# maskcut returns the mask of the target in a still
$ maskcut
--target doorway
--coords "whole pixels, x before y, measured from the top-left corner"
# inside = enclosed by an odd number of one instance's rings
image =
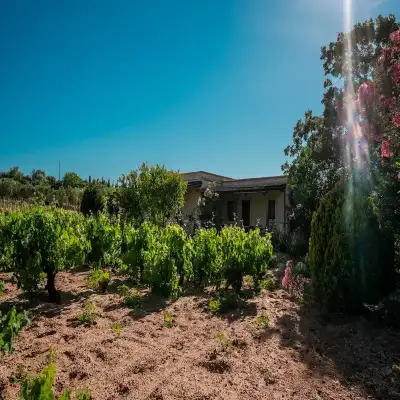
[[[250,225],[250,200],[242,200],[242,218],[243,224],[245,227],[249,227]]]

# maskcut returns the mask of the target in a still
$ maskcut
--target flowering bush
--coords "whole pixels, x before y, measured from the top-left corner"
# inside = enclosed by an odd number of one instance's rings
[[[284,276],[282,280],[282,287],[287,290],[290,295],[296,298],[303,298],[304,289],[305,285],[309,284],[311,280],[305,276],[296,274],[293,271],[293,261],[289,260],[286,264],[285,272]]]

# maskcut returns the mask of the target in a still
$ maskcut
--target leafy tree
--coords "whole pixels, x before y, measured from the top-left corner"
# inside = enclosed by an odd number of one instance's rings
[[[89,215],[92,214],[96,215],[104,209],[106,201],[106,195],[104,186],[103,185],[93,182],[88,184],[84,190],[80,207],[81,212],[85,215]]]
[[[322,48],[321,57],[327,79],[324,83],[325,92],[322,101],[324,108],[322,116],[313,116],[311,111],[306,112],[304,121],[299,121],[294,129],[293,144],[285,149],[285,154],[292,159],[282,167],[284,172],[288,174],[294,202],[296,206],[293,211],[294,227],[299,226],[309,235],[312,213],[317,209],[322,199],[333,187],[343,173],[350,185],[352,184],[354,168],[360,161],[360,153],[364,159],[362,168],[369,170],[371,175],[368,179],[375,183],[370,189],[375,200],[375,209],[381,216],[380,223],[400,227],[400,183],[397,176],[399,172],[399,136],[400,116],[397,127],[395,122],[398,108],[395,101],[398,97],[400,79],[396,80],[395,74],[400,54],[396,33],[399,27],[394,14],[387,17],[378,16],[375,22],[371,19],[355,25],[351,32],[339,33],[336,41]],[[346,114],[353,101],[355,105],[352,115]],[[358,136],[361,131],[362,139]]]
[[[78,187],[82,187],[84,183],[82,179],[79,176],[79,175],[74,172],[66,172],[64,176],[62,181],[64,187],[71,187],[75,188]]]
[[[86,221],[83,215],[77,213],[51,208],[37,208],[19,212],[11,212],[6,215],[2,230],[2,243],[10,257],[12,261],[13,270],[18,280],[18,285],[25,291],[32,292],[36,291],[40,282],[47,277],[47,283],[46,287],[51,301],[58,301],[58,294],[55,287],[55,277],[58,271],[83,263],[90,246],[86,236]]]
[[[39,169],[34,169],[32,172],[31,179],[33,184],[36,185],[40,185],[44,183],[46,179],[46,175],[44,171]]]
[[[165,225],[167,221],[175,217],[179,212],[183,206],[186,189],[186,184],[181,173],[167,170],[164,166],[149,167],[145,162],[136,170],[132,171],[127,175],[121,176],[119,180],[120,186],[120,199],[121,207],[128,218],[132,218],[140,222],[146,220],[159,225]]]

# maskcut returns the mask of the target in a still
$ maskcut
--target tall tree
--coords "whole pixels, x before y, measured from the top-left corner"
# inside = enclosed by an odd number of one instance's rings
[[[120,197],[121,207],[127,217],[135,219],[139,221],[147,220],[156,224],[165,225],[167,221],[176,216],[182,208],[184,204],[184,196],[186,191],[187,185],[183,178],[183,175],[178,172],[168,170],[163,166],[156,165],[155,167],[151,167],[144,163],[136,170],[132,171],[127,175],[121,176],[119,180],[120,186]]]

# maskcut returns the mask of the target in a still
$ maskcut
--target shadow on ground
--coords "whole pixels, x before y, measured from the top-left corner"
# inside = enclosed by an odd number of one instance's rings
[[[379,326],[363,317],[353,317],[333,316],[327,319],[320,316],[315,305],[307,304],[301,307],[299,313],[286,314],[281,316],[276,323],[277,331],[280,336],[280,346],[295,349],[297,361],[305,363],[312,372],[319,375],[331,375],[338,376],[342,383],[350,387],[355,386],[361,388],[365,393],[366,398],[385,399],[400,399],[400,332],[392,330],[386,327]]]

